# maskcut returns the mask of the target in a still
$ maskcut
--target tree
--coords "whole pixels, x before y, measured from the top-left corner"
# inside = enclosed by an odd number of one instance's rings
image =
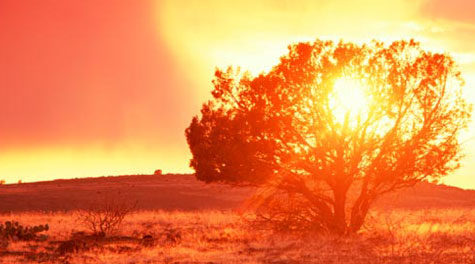
[[[277,203],[280,211],[272,214],[273,219],[305,222],[317,230],[339,234],[355,233],[360,229],[372,202],[382,194],[429,179],[439,179],[458,167],[461,156],[458,134],[467,124],[470,118],[471,107],[462,96],[463,79],[450,55],[426,51],[415,41],[398,41],[388,44],[375,41],[362,45],[352,43],[317,40],[313,43],[300,43],[289,46],[289,52],[268,72],[254,77],[237,69],[215,70],[213,99],[203,105],[200,116],[195,116],[185,133],[193,157],[189,165],[195,170],[197,179],[207,182],[223,182],[233,184],[250,184],[264,187],[260,193],[260,203],[269,206]]]

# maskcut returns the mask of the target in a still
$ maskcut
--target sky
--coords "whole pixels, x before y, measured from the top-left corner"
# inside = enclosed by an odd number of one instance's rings
[[[211,97],[213,71],[217,67],[240,66],[254,74],[270,69],[286,51],[287,46],[292,43],[320,39],[343,40],[361,43],[375,39],[389,42],[395,40],[415,38],[425,49],[451,54],[458,63],[466,82],[464,92],[469,103],[475,101],[475,0],[407,0],[391,1],[369,0],[356,1],[330,0],[311,1],[263,0],[224,1],[188,0],[139,1],[133,0],[116,1],[96,0],[67,1],[51,0],[0,0],[0,178],[10,182],[25,182],[67,178],[128,174],[151,173],[156,169],[161,169],[166,173],[192,173],[188,165],[191,156],[183,133],[193,116],[198,114],[202,104]],[[443,180],[446,184],[475,189],[475,122],[461,135],[464,158],[460,169]]]

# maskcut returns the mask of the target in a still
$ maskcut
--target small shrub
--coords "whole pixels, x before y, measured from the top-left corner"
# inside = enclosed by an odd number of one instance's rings
[[[79,215],[79,219],[86,227],[92,234],[100,237],[104,237],[116,233],[120,228],[120,226],[125,216],[134,210],[136,206],[136,203],[132,203],[125,199],[111,199],[105,198],[102,202],[98,202],[93,205],[90,209],[81,211]]]
[[[182,234],[180,230],[179,229],[175,229],[171,228],[166,230],[165,231],[163,234],[164,241],[163,242],[168,245],[176,245],[182,242]]]
[[[263,198],[259,197],[254,197],[250,199],[248,208],[245,207],[242,215],[244,220],[248,223],[249,227],[256,230],[260,229],[264,230],[266,229],[281,233],[306,234],[324,234],[329,233],[324,223],[325,221],[315,208],[306,200],[298,195],[289,195],[284,193],[280,193],[275,195]]]
[[[144,235],[141,240],[141,244],[146,247],[152,247],[156,244],[156,240],[153,236],[148,234],[149,235]]]
[[[4,224],[0,223],[0,238],[6,240],[19,240],[23,241],[40,240],[46,240],[47,236],[43,234],[38,236],[38,232],[39,233],[50,230],[48,224],[35,226],[23,226],[17,222],[11,221],[6,221]]]
[[[87,250],[89,247],[87,243],[83,240],[79,239],[71,239],[73,240],[69,240],[63,241],[61,242],[55,252],[62,256],[63,255],[65,255],[69,253],[78,253],[78,252]]]

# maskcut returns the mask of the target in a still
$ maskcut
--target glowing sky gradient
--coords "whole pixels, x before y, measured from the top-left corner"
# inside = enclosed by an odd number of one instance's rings
[[[427,48],[450,53],[459,63],[467,83],[465,88],[467,99],[475,103],[475,1],[418,0],[384,1],[375,0],[355,1],[200,1],[186,0],[154,1],[109,1],[89,0],[73,1],[31,0],[27,1],[1,0],[0,5],[0,178],[8,182],[45,180],[63,178],[139,173],[150,173],[159,168],[167,172],[192,172],[188,165],[190,154],[183,134],[193,115],[198,114],[202,103],[210,96],[212,74],[216,66],[236,65],[255,73],[268,69],[285,53],[288,44],[298,41],[312,41],[316,38],[365,42],[374,39],[386,41],[414,38]],[[469,131],[463,134],[465,158],[461,169],[446,179],[445,183],[467,188],[475,188],[475,126],[472,121]]]

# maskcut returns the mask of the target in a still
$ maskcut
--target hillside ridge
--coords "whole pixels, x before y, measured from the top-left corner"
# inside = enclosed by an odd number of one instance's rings
[[[98,200],[123,198],[137,202],[137,209],[146,210],[204,210],[208,209],[217,210],[227,210],[239,208],[242,203],[255,192],[255,188],[249,187],[235,187],[217,183],[207,184],[197,180],[193,174],[174,174],[152,175],[143,174],[137,175],[108,176],[70,179],[64,179],[16,184],[8,184],[0,186],[0,213],[19,211],[62,211],[91,208]],[[466,190],[451,186],[422,182],[415,186],[400,190],[386,195],[377,200],[373,206],[383,208],[401,208],[410,209],[433,208],[475,207],[475,190]]]

